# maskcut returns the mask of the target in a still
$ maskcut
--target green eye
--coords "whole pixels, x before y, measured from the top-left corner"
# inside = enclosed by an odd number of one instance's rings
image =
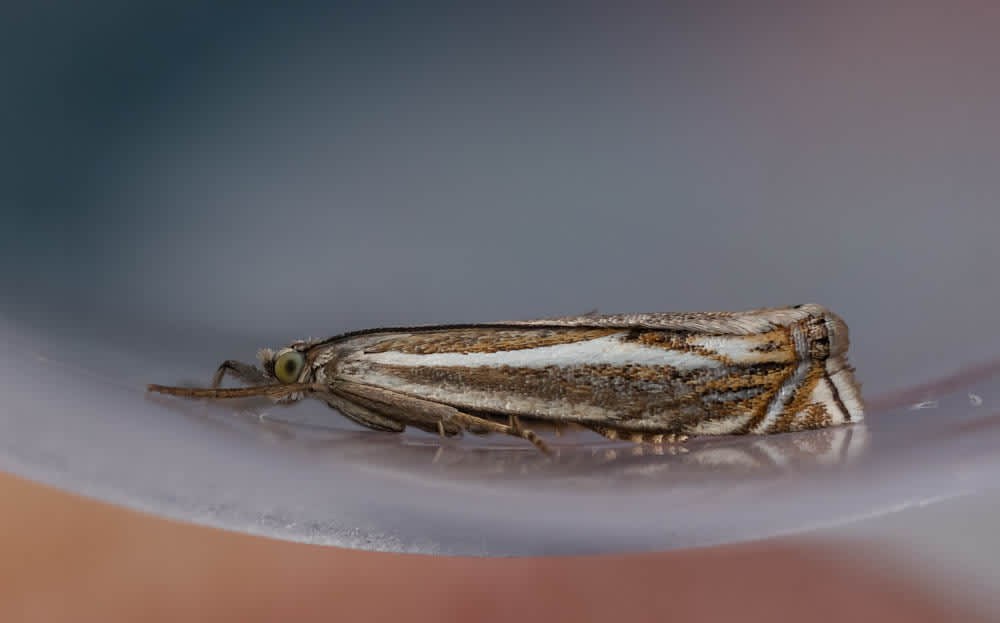
[[[274,371],[275,375],[280,382],[287,384],[296,382],[304,364],[304,358],[302,354],[293,350],[289,350],[278,357],[274,364]]]

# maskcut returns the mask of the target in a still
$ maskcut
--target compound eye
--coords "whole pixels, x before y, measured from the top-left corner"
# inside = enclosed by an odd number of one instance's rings
[[[304,358],[302,354],[297,351],[291,350],[284,353],[278,357],[274,364],[275,377],[282,383],[287,384],[293,383],[297,381],[304,365]]]

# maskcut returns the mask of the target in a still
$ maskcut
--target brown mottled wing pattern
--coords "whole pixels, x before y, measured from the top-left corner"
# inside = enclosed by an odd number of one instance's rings
[[[581,424],[608,431],[660,434],[717,434],[778,431],[820,427],[860,419],[863,412],[852,373],[843,358],[847,345],[846,325],[819,305],[797,307],[740,312],[584,316],[480,325],[450,325],[377,329],[342,335],[312,345],[308,355],[319,381],[361,383],[478,413],[521,416]]]

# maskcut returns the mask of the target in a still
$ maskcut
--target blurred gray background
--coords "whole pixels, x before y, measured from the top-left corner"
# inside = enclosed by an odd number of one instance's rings
[[[643,458],[644,489],[627,489],[630,466],[581,464],[569,479],[545,473],[558,495],[511,472],[475,471],[478,461],[518,459],[515,450],[475,451],[476,439],[447,446],[454,467],[432,465],[435,439],[357,433],[319,404],[294,409],[344,428],[330,445],[294,442],[223,406],[151,401],[141,392],[144,383],[205,382],[220,359],[251,358],[257,347],[377,325],[497,320],[580,313],[736,309],[819,301],[843,315],[852,328],[853,361],[869,398],[997,359],[1000,157],[1000,5],[989,2],[869,2],[646,3],[504,3],[492,7],[396,3],[302,3],[279,9],[207,2],[37,2],[0,9],[0,344],[0,469],[132,507],[254,534],[372,549],[483,554],[584,552],[598,543],[608,551],[681,547],[851,524],[822,534],[892,541],[935,562],[923,568],[955,585],[955,568],[997,595],[996,496],[957,498],[997,482],[996,376],[950,389],[937,410],[872,413],[864,429],[830,431],[871,441],[859,465],[822,477],[784,473],[771,480],[720,481],[711,462],[700,472],[671,471],[683,460]],[[795,445],[801,438],[693,442],[690,457],[717,446],[736,454],[769,443]]]
[[[853,329],[854,361],[869,395],[906,386],[995,356],[1000,172],[1000,8],[988,2],[778,3],[546,4],[452,7],[403,3],[303,4],[278,10],[212,3],[41,3],[5,8],[0,27],[1,312],[12,321],[77,331],[151,349],[166,336],[239,336],[247,351],[217,355],[250,357],[259,344],[376,325],[509,319],[586,312],[713,310],[821,302],[844,316]],[[191,362],[207,373],[216,361]]]

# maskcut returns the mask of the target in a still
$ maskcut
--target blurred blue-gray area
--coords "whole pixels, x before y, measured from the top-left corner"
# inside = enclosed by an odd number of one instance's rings
[[[845,316],[853,330],[855,358],[869,392],[895,388],[995,355],[1000,171],[999,10],[987,3],[916,4],[893,2],[631,6],[561,5],[432,6],[316,3],[270,10],[236,4],[90,2],[7,7],[0,31],[3,299],[7,313],[110,332],[128,323],[138,330],[224,331],[286,339],[372,325],[501,319],[584,312],[707,310],[822,302]]]

